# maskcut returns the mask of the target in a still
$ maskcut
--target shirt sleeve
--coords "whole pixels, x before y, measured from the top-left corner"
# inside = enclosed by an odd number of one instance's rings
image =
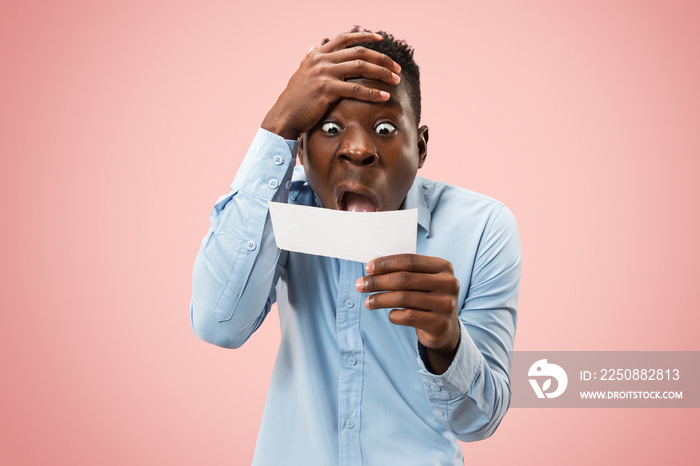
[[[194,265],[190,314],[193,330],[200,339],[224,347],[237,348],[260,326],[276,299],[275,285],[280,275],[286,255],[276,247],[268,212],[268,201],[287,202],[297,149],[297,141],[286,141],[281,137],[260,128],[257,133],[232,184],[230,192],[218,199],[211,213],[211,227],[203,240]]]
[[[446,372],[440,375],[433,374],[426,369],[424,358],[419,355],[418,363],[425,390],[435,418],[462,441],[474,441],[489,437],[496,429],[508,408],[510,401],[510,381],[509,376],[517,316],[517,303],[521,269],[521,250],[519,234],[515,218],[506,207],[502,206],[487,225],[476,258],[467,297],[460,311],[461,338],[454,360]]]

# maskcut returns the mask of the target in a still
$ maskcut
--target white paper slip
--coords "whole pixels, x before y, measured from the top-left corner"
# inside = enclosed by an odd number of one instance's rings
[[[416,252],[417,224],[417,209],[379,212],[352,212],[274,202],[270,201],[269,206],[276,244],[280,249],[362,262],[367,262],[378,257],[395,254]]]

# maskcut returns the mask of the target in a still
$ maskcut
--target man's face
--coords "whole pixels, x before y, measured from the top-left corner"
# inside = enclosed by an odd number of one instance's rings
[[[392,96],[388,102],[373,103],[350,99],[341,99],[333,104],[316,126],[302,136],[300,148],[301,160],[306,172],[307,180],[325,208],[354,211],[382,211],[399,210],[427,153],[428,127],[417,128],[409,97],[403,83],[393,86],[375,81],[360,79],[356,82],[389,92]]]

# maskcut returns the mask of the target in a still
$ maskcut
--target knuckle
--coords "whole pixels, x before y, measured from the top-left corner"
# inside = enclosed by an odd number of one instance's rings
[[[411,276],[409,273],[405,272],[400,272],[397,277],[399,282],[399,286],[405,287],[409,286],[411,282]]]
[[[357,96],[360,94],[361,90],[361,88],[359,84],[355,83],[353,83],[351,88],[353,93],[353,95]]]
[[[450,308],[455,310],[457,309],[459,304],[457,299],[455,297],[451,297],[450,304]]]
[[[456,305],[457,305],[457,301],[454,297],[450,296],[446,296],[442,298],[442,305],[445,307],[443,308],[450,311],[454,309],[455,309]]]
[[[385,270],[390,266],[390,262],[388,259],[384,258],[382,259],[380,259],[379,264],[381,270]]]
[[[336,40],[340,42],[344,42],[348,40],[348,33],[342,33],[337,36]]]
[[[458,293],[460,288],[460,284],[458,279],[456,277],[452,276],[449,281],[448,284],[448,290],[452,293]]]
[[[309,59],[314,62],[316,63],[312,63],[311,66],[310,70],[308,71],[309,75],[311,78],[315,78],[321,76],[324,72],[325,71],[324,67],[319,64],[317,59],[313,58]]]
[[[330,87],[330,80],[326,79],[320,79],[318,85],[319,92],[322,94],[326,94],[328,91]]]
[[[307,56],[312,66],[316,66],[321,62],[323,55],[320,53],[314,53],[317,51],[314,51]]]
[[[410,298],[410,294],[405,291],[397,291],[395,296],[398,303],[399,303],[403,306],[406,306],[409,302]]]
[[[416,312],[414,309],[405,309],[404,312],[404,322],[409,324],[413,324],[415,323],[417,319]]]
[[[365,66],[364,62],[360,59],[356,59],[354,63],[355,68],[361,70],[365,68]]]

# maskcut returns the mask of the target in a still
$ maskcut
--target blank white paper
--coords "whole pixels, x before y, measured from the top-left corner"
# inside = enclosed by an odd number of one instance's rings
[[[352,212],[274,202],[270,201],[269,206],[276,244],[279,248],[285,250],[362,262],[367,262],[381,256],[404,253],[416,253],[417,223],[417,209],[379,212]]]

